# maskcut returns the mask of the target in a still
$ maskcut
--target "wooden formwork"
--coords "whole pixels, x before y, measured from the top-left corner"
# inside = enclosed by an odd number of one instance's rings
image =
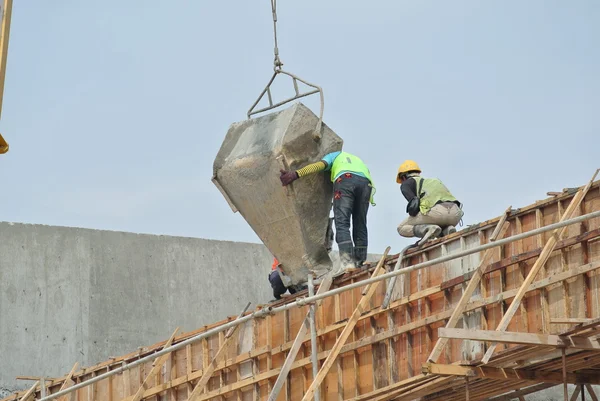
[[[325,298],[316,308],[317,359],[327,367],[318,373],[323,379],[317,387],[313,382],[310,335],[297,335],[307,331],[307,305],[251,319],[229,332],[223,331],[161,357],[81,388],[59,399],[63,401],[164,401],[203,400],[260,401],[268,399],[283,367],[290,366],[290,370],[276,399],[282,401],[306,401],[312,398],[314,387],[321,401],[411,400],[419,398],[452,400],[508,399],[567,382],[579,384],[600,384],[600,346],[596,339],[600,318],[600,217],[566,227],[556,238],[551,231],[412,272],[398,278],[389,308],[381,309],[389,281],[372,284],[369,292],[360,287]],[[578,190],[566,190],[555,196],[458,232],[405,255],[401,266],[409,266],[486,244],[493,237],[504,238],[556,223],[572,210],[572,217],[600,210],[600,184],[600,180],[590,185],[582,203],[569,207]],[[5,399],[27,401],[41,398],[108,372],[120,369],[123,365],[222,325],[234,319],[229,319],[190,333],[174,335],[171,339],[89,368],[75,369],[67,376],[38,383],[27,392],[17,393]],[[372,266],[367,270],[337,278],[330,287],[339,288],[381,272]],[[505,330],[496,330],[506,314],[510,312],[514,297],[523,295]],[[482,276],[471,296],[461,299],[480,264]],[[398,255],[385,259],[384,269],[392,270]],[[539,269],[530,285],[522,287],[532,269]],[[488,361],[485,355],[493,341],[498,344]],[[283,305],[307,294],[300,294],[270,306]],[[297,350],[297,355],[285,363],[288,354]],[[459,309],[456,323],[452,324],[453,312]],[[347,332],[349,338],[338,341]],[[464,314],[458,307],[464,303]]]

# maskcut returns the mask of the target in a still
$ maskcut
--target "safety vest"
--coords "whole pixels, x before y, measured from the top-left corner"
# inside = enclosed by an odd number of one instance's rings
[[[337,177],[346,172],[356,173],[365,177],[369,180],[372,188],[370,199],[370,203],[375,206],[374,200],[373,200],[376,189],[367,166],[361,159],[351,154],[342,151],[335,159],[331,168],[331,181],[334,182]]]
[[[427,215],[433,206],[434,206],[439,202],[453,202],[457,200],[440,180],[436,178],[423,178],[416,176],[415,178],[417,185],[417,192],[420,199],[420,210],[423,215]]]

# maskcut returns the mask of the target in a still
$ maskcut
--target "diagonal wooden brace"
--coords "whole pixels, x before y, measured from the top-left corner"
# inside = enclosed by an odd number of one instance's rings
[[[555,247],[558,240],[565,229],[565,227],[554,230],[550,238],[546,243],[539,257],[525,279],[504,315],[496,330],[499,331],[505,331],[521,302],[530,285],[531,285],[539,271],[549,258]],[[560,220],[560,222],[570,219],[575,212],[579,207],[593,183],[600,170],[599,168],[594,174],[592,178],[584,188],[576,193]],[[496,348],[497,344],[493,343],[487,351],[482,360],[484,364],[488,363]]]
[[[366,294],[360,300],[358,304],[338,338],[336,342],[330,351],[327,358],[302,399],[302,401],[307,401],[312,400],[316,391],[333,365],[347,339],[353,331],[356,324],[362,313],[367,310],[370,301],[381,281],[379,281],[370,285]],[[391,247],[387,247],[371,277],[375,277],[383,273],[382,267]]]

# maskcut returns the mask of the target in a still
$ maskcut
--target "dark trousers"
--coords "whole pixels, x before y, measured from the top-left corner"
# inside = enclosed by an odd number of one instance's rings
[[[339,247],[340,253],[348,253],[354,256],[357,262],[363,262],[366,260],[368,243],[367,220],[367,216],[371,192],[371,188],[369,180],[363,177],[351,174],[344,174],[334,181],[334,204],[333,208],[336,231],[336,241]],[[350,233],[350,226],[352,222],[352,237]]]
[[[293,287],[287,288],[283,283],[279,274],[275,269],[269,274],[269,281],[273,290],[273,294],[275,299],[279,300],[284,293],[289,290],[290,294],[296,293],[296,289]]]

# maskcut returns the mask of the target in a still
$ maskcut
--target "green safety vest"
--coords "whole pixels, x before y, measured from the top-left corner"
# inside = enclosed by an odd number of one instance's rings
[[[417,193],[420,199],[419,207],[422,214],[427,215],[433,206],[434,206],[439,202],[453,202],[457,200],[440,180],[436,178],[422,178],[418,177],[414,177],[417,183]]]
[[[348,172],[352,173],[352,172],[360,174],[368,179],[372,188],[370,199],[370,203],[375,207],[374,196],[376,189],[372,179],[368,168],[364,162],[358,157],[342,151],[335,159],[331,168],[331,181],[334,182],[337,177],[343,173]]]

